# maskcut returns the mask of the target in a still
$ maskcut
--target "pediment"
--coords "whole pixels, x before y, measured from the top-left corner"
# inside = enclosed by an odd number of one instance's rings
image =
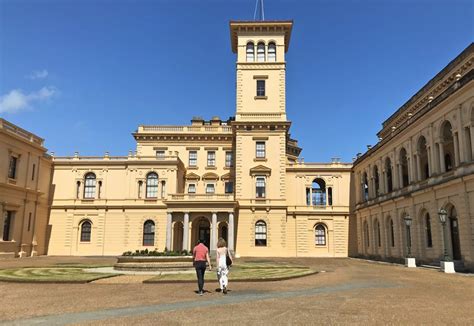
[[[255,175],[260,174],[269,176],[270,174],[271,176],[271,168],[267,167],[263,165],[259,165],[250,169],[250,173],[251,175]]]
[[[232,178],[231,174],[229,173],[227,173],[225,174],[220,177],[222,181],[223,180],[228,180]]]
[[[186,179],[191,180],[199,180],[200,178],[200,176],[192,172],[190,174],[189,172],[186,176]]]
[[[210,172],[206,173],[202,176],[203,181],[204,180],[218,180],[219,178],[219,177],[216,173]]]

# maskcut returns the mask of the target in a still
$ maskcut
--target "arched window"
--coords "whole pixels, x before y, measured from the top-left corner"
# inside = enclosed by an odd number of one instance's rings
[[[447,155],[446,153],[444,159],[446,171],[448,171],[452,170],[453,166],[452,163],[451,155],[448,153]]]
[[[375,228],[375,234],[376,238],[375,240],[377,244],[378,247],[381,247],[381,237],[380,224],[378,220],[375,220],[375,224],[374,222]]]
[[[401,188],[408,186],[409,182],[409,177],[408,162],[407,153],[404,147],[400,151],[399,159],[399,163],[401,167]]]
[[[417,149],[418,153],[418,159],[420,175],[419,178],[420,180],[424,180],[428,178],[429,176],[429,167],[426,140],[424,136],[421,136],[418,141]]]
[[[390,233],[391,247],[395,247],[395,241],[394,228],[394,224],[392,219],[390,219],[389,225],[390,229]]]
[[[444,155],[443,154],[444,160],[444,164],[445,170],[441,172],[446,172],[452,170],[456,161],[455,159],[454,140],[451,123],[449,121],[445,121],[441,128],[441,134],[442,144],[441,144]]]
[[[369,192],[368,179],[367,174],[365,171],[362,178],[362,187],[363,201],[367,201],[369,198]]]
[[[96,177],[94,173],[87,173],[84,178],[84,198],[91,199],[95,198],[96,181]]]
[[[143,230],[143,246],[154,246],[155,232],[155,225],[154,221],[150,220],[148,220],[144,223]]]
[[[312,192],[312,205],[317,206],[325,206],[326,204],[326,192],[325,181],[319,178],[313,180],[311,192]]]
[[[257,62],[264,62],[265,60],[265,44],[263,42],[259,42],[257,46]]]
[[[432,243],[432,239],[431,222],[430,215],[427,213],[426,212],[425,219],[425,225],[426,241],[426,245],[429,249],[430,248],[433,246]]]
[[[378,196],[380,191],[380,182],[378,168],[376,164],[373,169],[374,186],[375,196]]]
[[[317,224],[315,228],[315,242],[316,246],[325,246],[326,244],[326,229],[324,225],[322,224]]]
[[[466,159],[468,160],[466,161],[473,161],[474,159],[473,144],[474,140],[471,135],[471,130],[474,134],[474,106],[471,110],[471,125],[464,128],[465,140],[465,144],[467,155]]]
[[[249,62],[254,62],[255,60],[255,56],[254,51],[255,51],[254,47],[254,43],[252,42],[248,42],[246,48],[246,61]]]
[[[80,228],[81,232],[80,239],[81,242],[90,242],[91,240],[91,222],[87,220],[85,221],[84,221],[80,224]]]
[[[267,246],[267,227],[265,222],[260,220],[256,222],[255,227],[255,246]]]
[[[268,61],[272,62],[276,62],[276,46],[274,42],[270,42],[268,46]]]
[[[393,184],[392,167],[390,158],[387,157],[385,161],[385,170],[387,181],[387,192],[392,192],[393,190]]]
[[[154,172],[152,172],[147,175],[146,182],[146,198],[156,198],[158,193],[158,175]]]

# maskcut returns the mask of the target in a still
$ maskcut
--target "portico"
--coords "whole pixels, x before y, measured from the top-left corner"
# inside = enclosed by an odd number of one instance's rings
[[[222,237],[227,241],[227,245],[230,251],[234,252],[235,221],[234,210],[214,211],[207,212],[199,210],[175,211],[167,211],[166,238],[166,247],[170,250],[191,250],[198,240],[204,240],[205,244],[209,247],[211,253],[215,252],[218,239]]]

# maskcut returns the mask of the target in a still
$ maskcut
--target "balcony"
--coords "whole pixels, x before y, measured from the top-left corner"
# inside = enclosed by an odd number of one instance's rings
[[[171,194],[170,197],[171,197],[171,201],[193,201],[197,202],[202,201],[234,201],[234,194]]]
[[[155,126],[139,126],[137,132],[138,133],[184,133],[232,133],[232,127],[225,125],[209,125],[187,126],[161,126],[157,125]]]

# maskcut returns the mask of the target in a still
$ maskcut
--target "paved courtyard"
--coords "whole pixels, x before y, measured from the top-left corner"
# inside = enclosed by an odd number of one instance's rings
[[[435,270],[419,269],[408,269],[402,266],[377,263],[351,259],[274,259],[270,261],[285,262],[307,266],[322,272],[311,276],[276,282],[245,282],[232,284],[232,273],[230,277],[229,295],[225,296],[215,291],[218,283],[206,283],[206,294],[200,298],[194,293],[196,284],[141,284],[139,278],[128,277],[128,283],[101,282],[85,284],[36,284],[0,283],[1,298],[0,305],[0,324],[25,325],[43,324],[48,325],[113,325],[146,324],[174,325],[187,324],[299,324],[432,324],[474,324],[474,276],[465,274],[446,275]],[[43,266],[75,263],[101,265],[114,264],[115,258],[97,258],[45,257],[32,259],[0,260],[0,268]],[[262,261],[263,259],[247,259],[244,261]]]

